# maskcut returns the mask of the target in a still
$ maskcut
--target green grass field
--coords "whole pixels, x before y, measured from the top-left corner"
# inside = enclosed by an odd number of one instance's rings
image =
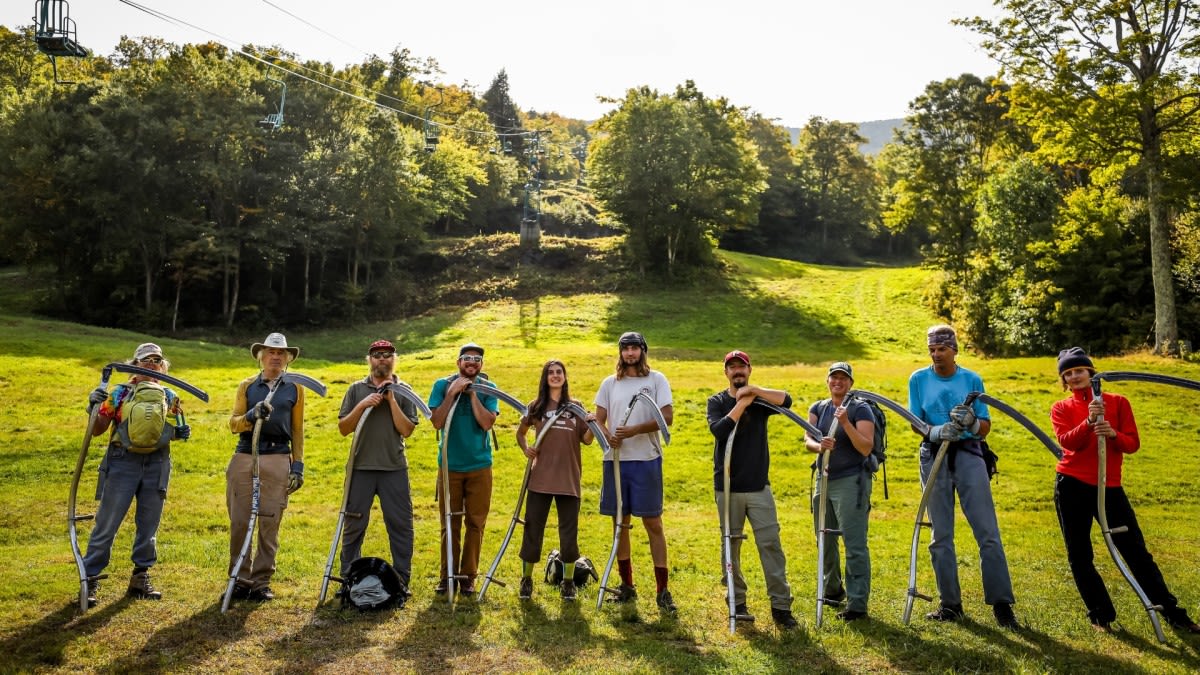
[[[308,401],[306,486],[295,495],[283,523],[274,602],[219,612],[229,546],[223,471],[235,442],[226,425],[237,382],[255,371],[248,349],[30,318],[16,299],[0,313],[0,644],[0,672],[437,672],[441,671],[762,672],[1195,672],[1200,669],[1200,640],[1168,630],[1168,644],[1159,645],[1136,598],[1119,577],[1096,534],[1097,562],[1117,603],[1122,631],[1106,636],[1092,631],[1068,572],[1052,504],[1053,457],[1012,420],[996,419],[991,438],[1002,471],[993,484],[1023,629],[1015,634],[998,630],[983,600],[975,545],[961,517],[957,548],[968,621],[955,625],[901,622],[913,518],[919,496],[914,435],[893,415],[890,426],[889,501],[876,487],[871,522],[873,581],[870,621],[844,625],[828,612],[821,630],[814,625],[815,547],[808,501],[811,463],[792,424],[774,422],[772,475],[801,630],[782,635],[772,627],[757,559],[750,545],[743,556],[756,624],[728,634],[720,562],[720,537],[711,487],[712,442],[704,420],[705,398],[725,385],[720,358],[730,348],[746,349],[754,358],[753,382],[789,390],[801,408],[822,396],[827,362],[852,360],[860,386],[905,401],[907,375],[925,364],[923,330],[935,320],[919,303],[929,273],[912,268],[831,268],[726,253],[727,282],[693,290],[543,297],[534,301],[500,301],[356,328],[287,335],[303,352],[293,368],[329,383],[330,398]],[[616,359],[615,337],[634,328],[649,338],[651,365],[670,377],[676,400],[674,438],[665,455],[668,542],[678,617],[661,617],[653,602],[653,578],[644,533],[634,526],[634,568],[643,595],[636,609],[594,609],[594,585],[568,606],[540,582],[529,604],[515,598],[519,565],[514,542],[500,570],[509,587],[492,586],[483,605],[463,600],[452,614],[431,592],[437,580],[438,516],[433,498],[436,448],[431,428],[423,421],[410,441],[417,542],[411,600],[403,610],[368,615],[314,607],[338,507],[348,442],[336,430],[337,407],[348,383],[365,374],[364,347],[380,336],[399,345],[398,374],[425,395],[436,377],[451,373],[457,346],[471,339],[488,347],[485,368],[501,387],[523,399],[533,398],[541,363],[554,356],[567,362],[573,393],[588,404]],[[159,603],[125,600],[132,518],[120,531],[99,606],[82,616],[76,607],[77,577],[64,526],[67,495],[86,420],[83,403],[105,362],[127,359],[138,342],[153,339],[163,345],[177,375],[209,391],[212,403],[186,402],[194,437],[174,450],[175,471],[159,537]],[[1195,393],[1130,382],[1109,387],[1132,398],[1144,448],[1126,462],[1123,480],[1169,586],[1194,616],[1199,613],[1200,473]],[[1049,431],[1048,406],[1060,396],[1052,357],[984,360],[964,352],[959,363],[982,373],[990,393],[1016,406]],[[525,460],[514,442],[515,415],[506,408],[500,418],[493,504],[481,565],[490,563],[511,516]],[[581,549],[601,566],[608,553],[612,525],[598,514],[599,450],[585,457]],[[1200,379],[1200,366],[1135,354],[1099,360],[1101,369],[1149,370]],[[79,510],[88,514],[102,445],[95,442],[85,469]],[[376,510],[363,554],[387,556],[386,538]],[[922,546],[920,589],[935,588]],[[551,526],[544,551],[557,545]]]

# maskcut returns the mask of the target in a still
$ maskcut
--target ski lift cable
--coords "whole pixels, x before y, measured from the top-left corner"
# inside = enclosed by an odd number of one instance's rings
[[[232,39],[209,30],[130,0],[117,0],[121,3],[177,26],[190,28],[205,33],[233,52],[297,78],[371,105],[379,109],[391,112],[404,117],[425,122],[425,117],[386,105],[374,100],[317,80],[284,67],[273,61],[264,58],[241,47],[235,46]],[[465,133],[494,137],[527,137],[533,135],[535,131],[524,131],[516,133],[499,133],[492,131],[484,131],[430,120],[430,125],[447,129],[455,129]],[[272,55],[274,59],[298,66],[307,70],[314,70],[283,58]],[[409,105],[406,101],[367,89],[373,93]],[[341,82],[346,81],[323,74],[322,75]],[[365,89],[360,85],[354,85]]]
[[[288,10],[269,0],[262,0],[263,3],[277,10],[335,40],[369,57],[375,55],[367,52],[360,47],[347,41],[336,35]]]

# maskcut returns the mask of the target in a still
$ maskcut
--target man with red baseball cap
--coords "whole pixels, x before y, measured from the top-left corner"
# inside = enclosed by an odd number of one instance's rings
[[[746,520],[750,523],[765,579],[773,620],[781,629],[790,630],[799,626],[791,611],[793,599],[786,573],[786,559],[782,548],[776,507],[768,477],[770,462],[766,421],[775,411],[763,406],[752,406],[757,397],[783,408],[790,408],[793,400],[786,391],[750,385],[749,380],[752,369],[749,355],[741,350],[732,350],[724,357],[724,373],[728,383],[727,388],[709,397],[707,404],[707,421],[714,438],[714,490],[721,526],[725,529],[724,499],[726,490],[724,468],[727,443],[730,434],[734,434],[730,457],[729,486],[729,532],[731,539],[735,613],[742,620],[754,621],[746,606],[747,584],[740,564],[740,551]]]
[[[413,512],[405,439],[410,436],[419,420],[415,404],[390,390],[388,386],[399,381],[394,374],[396,350],[390,341],[381,338],[369,346],[367,356],[369,372],[365,378],[353,383],[344,396],[339,412],[338,429],[344,437],[355,431],[363,415],[373,410],[357,433],[361,435],[352,471],[349,493],[346,498],[346,512],[361,514],[361,517],[347,519],[343,533],[341,555],[341,577],[346,577],[353,562],[359,558],[374,499],[378,496],[392,556],[392,565],[403,582],[402,602],[409,586],[414,543]]]

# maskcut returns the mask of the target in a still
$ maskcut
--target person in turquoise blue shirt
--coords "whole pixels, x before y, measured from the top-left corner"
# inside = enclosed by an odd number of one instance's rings
[[[456,585],[465,596],[475,594],[474,580],[477,575],[484,530],[490,509],[492,486],[492,450],[489,433],[499,413],[497,398],[467,388],[478,380],[487,378],[482,375],[484,348],[472,342],[461,346],[457,360],[458,372],[435,381],[428,403],[432,411],[431,425],[441,431],[449,424],[449,433],[446,444],[447,466],[438,469],[447,471],[451,511],[462,515],[453,515],[451,527],[456,576],[465,581]],[[448,592],[447,579],[443,576],[436,590],[440,594]],[[440,569],[444,576],[446,567],[446,548],[442,546]],[[442,482],[439,474],[439,506],[444,510],[441,500],[447,497],[440,489]],[[467,524],[465,537],[461,536],[464,514]],[[445,519],[442,519],[441,537],[445,538]]]
[[[990,477],[984,461],[983,440],[989,433],[991,424],[987,406],[976,400],[972,406],[962,405],[969,393],[985,391],[980,375],[957,365],[958,343],[954,328],[943,324],[927,329],[927,343],[931,365],[913,372],[909,380],[909,409],[931,426],[920,448],[920,474],[923,488],[929,492],[928,511],[933,530],[929,549],[940,598],[940,607],[925,617],[935,621],[958,621],[964,617],[958,574],[959,565],[954,543],[955,495],[978,543],[985,603],[992,606],[994,617],[1000,626],[1007,629],[1019,628],[1013,610],[1014,597],[1010,574],[1001,538],[990,485]],[[931,485],[926,485],[933,462],[942,442],[950,442],[944,464]]]

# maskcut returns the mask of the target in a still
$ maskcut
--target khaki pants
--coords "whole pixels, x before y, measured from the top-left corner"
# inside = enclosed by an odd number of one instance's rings
[[[465,512],[467,527],[465,539],[461,537],[463,514],[452,516],[452,545],[455,558],[455,574],[461,578],[467,587],[471,586],[477,574],[484,530],[490,507],[492,487],[492,468],[488,467],[470,472],[449,472],[450,509],[455,512]],[[445,521],[444,516],[441,520],[440,575],[444,578],[446,568]],[[441,503],[441,473],[438,478],[439,514],[444,514],[445,510]]]
[[[253,542],[237,573],[239,583],[249,585],[253,590],[267,587],[276,569],[275,560],[278,549],[278,534],[281,520],[288,501],[287,490],[291,459],[289,454],[260,455],[260,505],[256,528],[257,547]],[[230,519],[230,570],[236,561],[244,541],[252,509],[252,455],[243,453],[234,453],[227,469],[227,507]]]

